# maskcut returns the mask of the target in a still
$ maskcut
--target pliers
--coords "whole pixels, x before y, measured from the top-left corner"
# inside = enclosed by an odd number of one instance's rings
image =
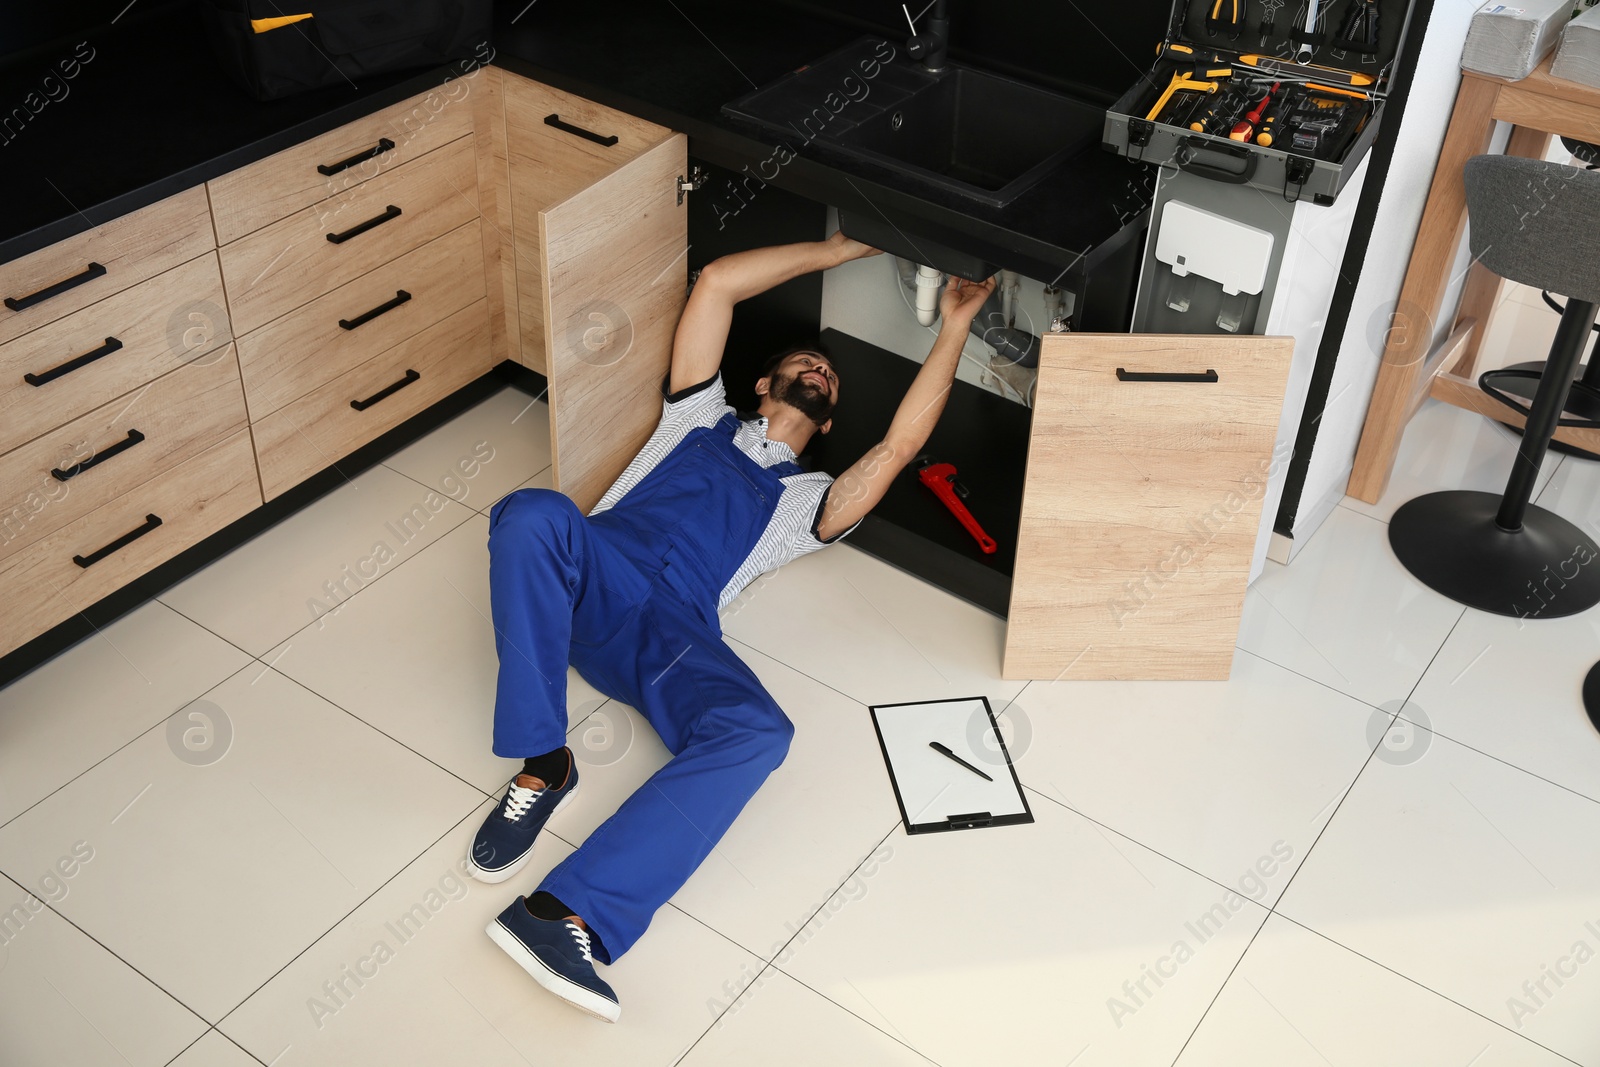
[[[1226,29],[1230,40],[1238,40],[1244,27],[1245,16],[1248,6],[1248,0],[1214,0],[1211,10],[1205,20],[1205,24],[1208,35],[1215,38],[1221,30]],[[1230,13],[1228,18],[1223,18],[1223,9],[1226,4]]]

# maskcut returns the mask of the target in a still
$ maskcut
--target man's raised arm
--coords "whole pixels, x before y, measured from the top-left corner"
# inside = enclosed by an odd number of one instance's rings
[[[994,288],[994,279],[974,283],[953,276],[940,298],[941,329],[928,357],[901,402],[882,441],[837,478],[830,489],[817,533],[824,542],[849,529],[880,501],[895,478],[922,449],[944,409],[971,321]]]
[[[838,230],[826,240],[764,247],[725,256],[711,262],[700,272],[675,334],[669,389],[673,393],[711,378],[720,367],[735,304],[802,274],[832,267],[856,258],[877,254],[879,250],[847,238]]]

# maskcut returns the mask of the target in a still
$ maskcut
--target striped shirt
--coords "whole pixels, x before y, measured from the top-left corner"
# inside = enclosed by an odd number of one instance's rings
[[[784,487],[773,515],[754,547],[722,591],[716,604],[719,611],[734,600],[742,589],[760,575],[835,542],[854,530],[859,523],[825,541],[819,538],[818,529],[833,477],[823,472],[804,472],[779,478]],[[670,395],[663,381],[663,412],[660,423],[637,455],[589,513],[593,517],[615,505],[696,428],[710,428],[735,409],[728,403],[720,372],[712,379]],[[767,438],[767,418],[758,416],[742,420],[732,440],[737,449],[764,469],[797,458],[788,444]]]

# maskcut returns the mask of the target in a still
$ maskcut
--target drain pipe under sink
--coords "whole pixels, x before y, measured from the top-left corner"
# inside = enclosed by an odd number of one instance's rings
[[[919,324],[925,327],[932,326],[937,317],[939,300],[943,282],[943,273],[934,268],[926,265],[918,265],[915,281],[916,287],[916,316]]]

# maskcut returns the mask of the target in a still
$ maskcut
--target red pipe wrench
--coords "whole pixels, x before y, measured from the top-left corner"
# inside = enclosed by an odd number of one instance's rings
[[[956,480],[957,471],[954,465],[946,462],[937,462],[932,456],[922,458],[916,462],[917,475],[923,485],[930,489],[975,539],[984,553],[993,555],[997,550],[997,543],[987,534],[961,501],[968,496],[968,490]]]

